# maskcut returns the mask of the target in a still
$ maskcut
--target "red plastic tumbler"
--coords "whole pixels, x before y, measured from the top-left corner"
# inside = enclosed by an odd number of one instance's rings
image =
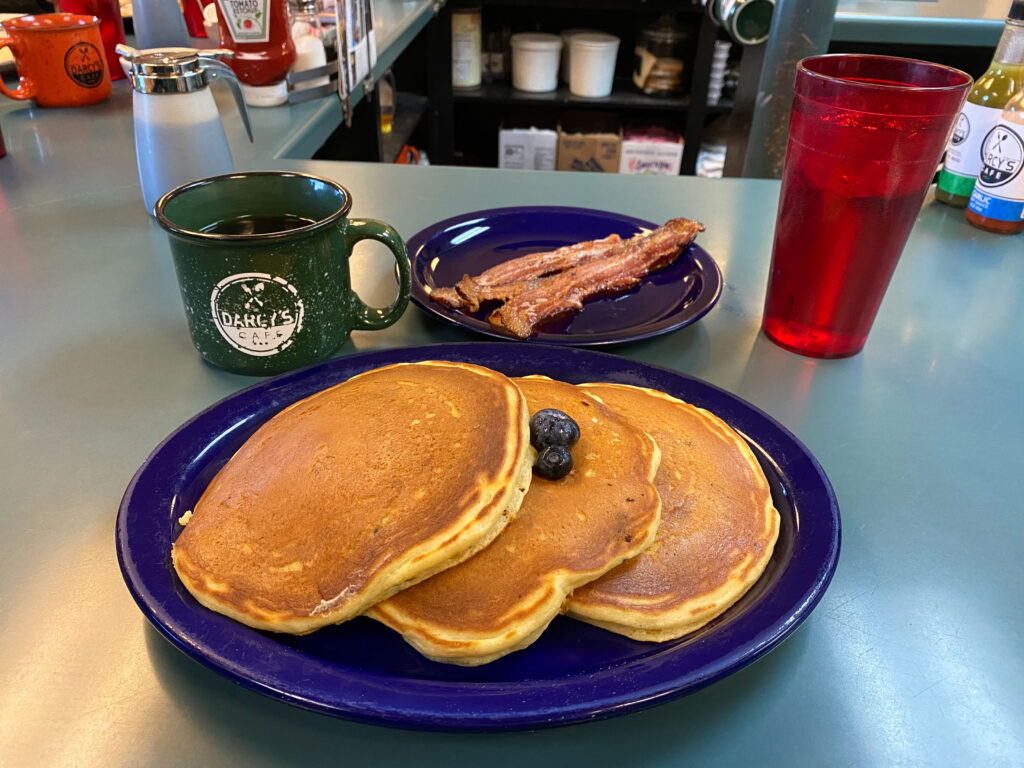
[[[851,356],[861,350],[920,208],[972,79],[961,71],[936,64],[886,56],[835,54],[807,58],[799,62],[763,323],[766,335],[780,346],[804,355],[829,358]]]
[[[122,16],[118,0],[56,0],[55,7],[59,12],[90,15],[98,17],[100,21],[100,29],[104,50],[104,57],[107,63],[112,81],[126,77],[115,49],[118,44],[126,42]]]

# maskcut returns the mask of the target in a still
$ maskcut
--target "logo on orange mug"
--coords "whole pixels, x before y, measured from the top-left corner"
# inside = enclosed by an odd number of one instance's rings
[[[64,59],[65,70],[70,78],[79,85],[88,88],[95,88],[103,82],[104,67],[102,53],[90,42],[78,42],[69,48]]]

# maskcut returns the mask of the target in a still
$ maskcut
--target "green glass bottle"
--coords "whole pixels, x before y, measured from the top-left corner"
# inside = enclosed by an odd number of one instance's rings
[[[964,207],[968,204],[978,175],[982,169],[981,142],[999,120],[1005,106],[1012,96],[1024,87],[1024,0],[1014,0],[1008,15],[1005,27],[989,69],[976,81],[956,122],[947,151],[944,166],[940,173],[935,196],[938,201],[957,207]]]

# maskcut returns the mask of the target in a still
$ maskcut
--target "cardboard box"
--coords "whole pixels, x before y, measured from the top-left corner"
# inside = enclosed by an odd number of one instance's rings
[[[618,172],[623,174],[644,175],[679,175],[683,150],[683,138],[676,133],[662,129],[642,129],[635,132],[627,130],[623,139]]]
[[[499,131],[499,167],[505,169],[554,170],[558,136],[556,130],[533,127],[502,127]]]
[[[589,113],[576,113],[568,112],[562,115],[559,128],[557,159],[557,169],[561,171],[618,172],[621,144],[621,128],[615,114],[597,112]]]

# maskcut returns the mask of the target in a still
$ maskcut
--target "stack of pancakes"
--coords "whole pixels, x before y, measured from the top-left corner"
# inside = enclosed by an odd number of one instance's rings
[[[212,480],[172,548],[172,564],[186,588],[202,605],[258,629],[301,634],[363,614],[387,624],[430,659],[469,666],[486,663],[533,643],[559,612],[638,640],[665,641],[690,633],[722,613],[754,584],[770,559],[780,525],[765,476],[745,441],[713,414],[656,391],[615,384],[572,385],[542,377],[511,379],[483,367],[455,362],[432,361],[374,369],[290,406],[261,426]],[[529,415],[545,408],[561,409],[578,423],[582,437],[572,449],[573,471],[558,481],[532,476],[535,453],[529,443]]]

